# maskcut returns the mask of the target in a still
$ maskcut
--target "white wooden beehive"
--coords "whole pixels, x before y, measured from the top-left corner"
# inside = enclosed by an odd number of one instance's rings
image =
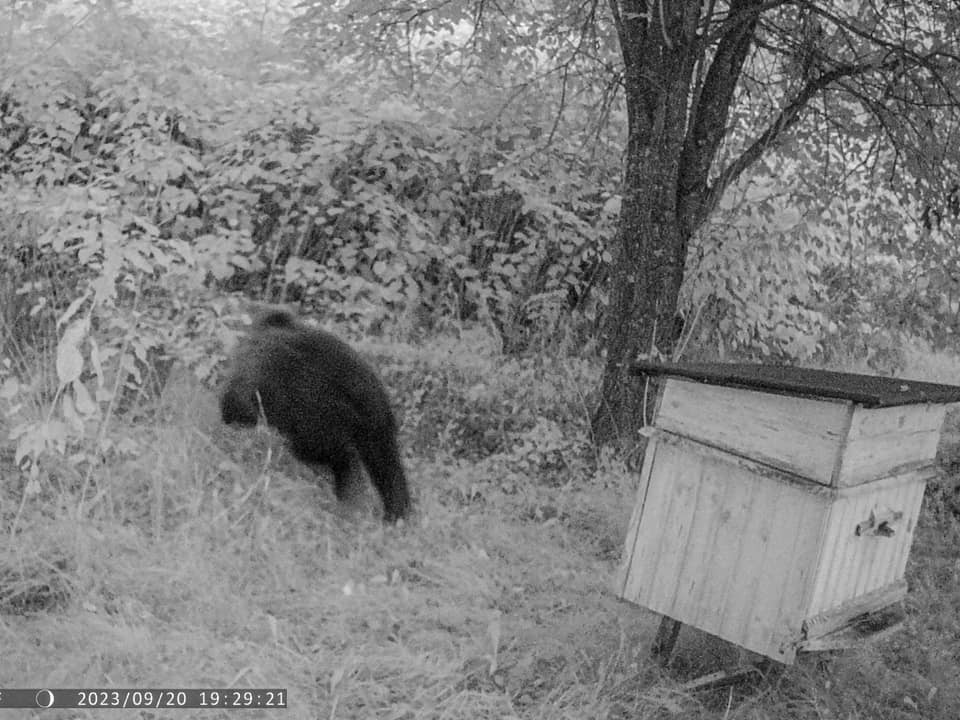
[[[689,366],[645,364],[640,371],[665,375],[654,424],[656,431],[647,448],[616,589],[620,597],[784,663],[792,663],[798,650],[833,647],[848,626],[860,617],[894,605],[906,595],[904,572],[927,480],[935,475],[934,460],[946,403],[960,401],[960,388],[881,378],[766,366],[697,365]]]

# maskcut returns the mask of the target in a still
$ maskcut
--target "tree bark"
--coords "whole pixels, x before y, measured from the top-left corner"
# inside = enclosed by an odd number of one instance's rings
[[[665,199],[653,197],[664,186],[659,179],[666,160],[658,157],[644,162],[628,162],[628,174],[637,174],[645,178],[645,189],[632,188],[625,197],[621,216],[618,252],[613,264],[611,301],[605,316],[603,338],[607,353],[601,393],[601,401],[593,420],[594,439],[599,444],[615,443],[621,445],[635,439],[635,430],[644,423],[645,399],[648,405],[652,396],[644,396],[642,382],[629,374],[629,367],[641,353],[669,357],[675,341],[674,321],[690,235],[682,230]]]
[[[699,0],[610,0],[624,61],[628,132],[622,210],[611,275],[611,298],[601,335],[607,353],[599,406],[592,420],[595,444],[633,445],[655,393],[644,394],[641,381],[629,374],[630,365],[642,354],[669,359],[676,341],[674,323],[689,241],[694,231],[705,220],[719,196],[708,184],[708,174],[725,131],[728,110],[743,63],[751,46],[760,0],[733,0],[719,24],[709,68],[704,72],[709,17],[701,18],[701,12],[712,12]]]

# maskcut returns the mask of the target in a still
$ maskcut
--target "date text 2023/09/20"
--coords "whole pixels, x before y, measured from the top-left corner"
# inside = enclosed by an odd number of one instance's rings
[[[238,708],[283,709],[287,707],[287,690],[278,688],[260,689],[249,688],[205,689],[185,688],[129,689],[112,688],[104,689],[60,689],[34,688],[30,689],[0,689],[0,708],[145,708],[164,709],[187,708]]]

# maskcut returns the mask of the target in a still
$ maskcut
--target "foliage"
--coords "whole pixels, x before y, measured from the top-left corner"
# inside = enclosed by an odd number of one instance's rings
[[[955,9],[943,2],[898,5],[888,12],[870,2],[834,4],[802,1],[771,5],[752,0],[718,6],[666,1],[656,14],[634,0],[611,3],[607,14],[599,4],[510,2],[494,5],[463,0],[422,8],[391,0],[331,4],[306,0],[291,25],[307,59],[326,71],[348,75],[358,68],[381,85],[416,94],[422,104],[485,125],[533,123],[579,145],[580,156],[610,157],[606,149],[623,144],[625,114],[631,125],[620,235],[607,249],[614,257],[614,305],[607,313],[603,341],[609,351],[603,406],[618,408],[617,398],[637,395],[616,379],[638,351],[668,353],[676,340],[671,319],[679,292],[687,324],[680,350],[712,355],[805,360],[829,358],[829,344],[862,336],[869,355],[871,340],[883,337],[897,345],[890,315],[879,311],[885,300],[864,286],[870,308],[835,303],[835,281],[844,266],[869,264],[872,279],[912,252],[919,217],[942,217],[932,204],[955,183],[956,155],[949,135],[957,120],[956,57],[949,49],[959,24]],[[923,299],[902,320],[935,335],[950,317],[933,309],[950,307],[949,300]],[[941,293],[934,265],[924,270],[907,262]],[[943,259],[946,242],[925,257]],[[342,52],[336,59],[328,52],[331,38]],[[683,260],[692,261],[681,290]],[[502,101],[483,103],[494,91]]]
[[[276,35],[292,3],[18,2],[3,9],[0,74],[0,428],[14,447],[2,455],[28,471],[0,482],[0,519],[9,540],[0,553],[0,612],[35,615],[10,639],[7,674],[84,677],[101,657],[132,685],[147,672],[175,686],[203,674],[234,678],[237,662],[290,687],[299,715],[405,713],[412,717],[621,717],[643,715],[805,717],[904,714],[955,718],[956,520],[955,495],[940,491],[917,530],[907,630],[894,644],[836,660],[829,681],[790,670],[752,702],[730,709],[727,696],[688,698],[659,683],[635,609],[610,603],[597,578],[613,573],[634,495],[632,474],[603,470],[585,443],[598,372],[588,357],[606,304],[616,218],[625,202],[619,187],[625,134],[623,77],[607,8],[617,3],[302,2],[293,34]],[[940,161],[942,148],[928,144],[904,158],[874,142],[877,118],[903,141],[916,117],[885,108],[926,94],[904,59],[875,115],[830,95],[729,185],[691,244],[683,294],[688,352],[804,360],[836,357],[849,346],[879,367],[894,361],[905,333],[920,330],[935,344],[951,342],[955,314],[955,203],[922,160]],[[325,511],[329,490],[276,471],[269,452],[248,466],[220,437],[208,388],[246,310],[243,298],[292,301],[329,318],[357,321],[366,329],[426,339],[421,349],[368,337],[361,349],[377,358],[396,397],[423,518],[413,532],[385,533]],[[799,92],[838,43],[859,59],[865,46],[811,31],[798,15],[859,11],[847,28],[862,33],[875,18],[868,3],[768,3],[765,41],[791,50],[778,60],[760,51],[752,60],[720,152],[727,161],[751,146],[758,123],[775,119],[777,91]],[[139,412],[137,394],[162,386],[173,358],[193,372],[172,375],[158,406],[172,422]],[[84,613],[47,617],[71,598],[82,599]],[[890,4],[911,16],[932,4]],[[701,658],[705,638],[693,638],[689,655]]]
[[[501,358],[489,336],[476,332],[458,338],[441,334],[434,337],[429,351],[422,351],[398,363],[396,349],[391,349],[392,363],[381,354],[380,366],[388,386],[394,389],[394,400],[401,416],[406,445],[420,455],[432,457],[439,453],[468,460],[497,456],[519,471],[533,473],[563,466],[560,454],[568,461],[582,454],[588,394],[596,379],[589,363],[533,357]],[[464,348],[470,348],[471,355],[464,355]]]
[[[200,378],[211,379],[229,338],[220,320],[236,315],[236,305],[213,299],[219,289],[239,290],[263,300],[290,301],[373,326],[404,310],[426,318],[483,319],[497,327],[505,345],[518,348],[553,331],[570,304],[588,324],[596,308],[589,297],[590,273],[603,259],[604,201],[595,183],[558,151],[531,159],[530,131],[507,127],[464,131],[394,95],[341,94],[328,87],[309,89],[287,82],[267,82],[247,97],[204,54],[224,49],[217,31],[197,40],[154,8],[136,12],[105,6],[64,16],[43,11],[22,20],[11,40],[23,46],[51,40],[64,20],[76,23],[43,61],[6,69],[0,93],[0,198],[8,209],[3,251],[5,353],[18,352],[22,361],[5,372],[7,395],[15,416],[32,384],[34,347],[48,346],[54,411],[16,422],[17,462],[34,463],[48,449],[64,452],[82,438],[102,437],[109,417],[129,404],[120,398],[174,358],[187,362]],[[273,47],[268,64],[274,68],[283,59]],[[195,73],[181,64],[185,56],[203,70]]]
[[[769,5],[757,0],[744,0],[725,6],[664,3],[660,14],[644,12],[644,3],[626,0],[611,5],[623,59],[629,132],[621,226],[603,339],[607,354],[601,402],[594,420],[595,435],[602,441],[630,441],[644,411],[636,383],[627,370],[638,352],[659,356],[673,352],[678,339],[671,328],[694,236],[729,202],[728,191],[755,171],[764,179],[763,159],[789,170],[792,160],[824,159],[820,169],[829,188],[856,189],[842,174],[870,168],[873,182],[886,174],[893,192],[906,201],[910,183],[941,188],[958,159],[950,135],[960,119],[960,97],[956,92],[960,60],[951,50],[959,28],[955,6],[937,2],[889,7],[889,13],[868,2],[835,6],[810,2]],[[754,356],[775,351],[794,358],[809,357],[819,350],[817,338],[804,338],[806,328],[833,330],[816,292],[774,298],[793,284],[770,278],[787,270],[809,280],[849,241],[849,226],[820,248],[808,244],[783,258],[784,246],[771,241],[759,286],[734,261],[725,287],[715,288],[711,310],[740,309],[740,318],[714,318],[717,327],[732,334],[725,342]],[[798,212],[783,213],[774,204],[769,213],[793,225]],[[744,290],[763,289],[755,303]],[[822,209],[829,197],[816,193]],[[830,218],[810,228],[830,227]]]
[[[837,191],[830,192],[822,172],[811,167],[808,160],[772,155],[747,178],[728,190],[714,215],[692,243],[681,305],[687,321],[683,348],[725,356],[811,361],[828,358],[842,336],[854,355],[870,360],[879,349],[876,336],[889,328],[894,306],[902,300],[888,275],[899,264],[889,252],[891,236],[910,234],[916,223],[888,186],[871,184],[874,174],[867,170],[830,177]],[[855,335],[865,340],[858,351]]]
[[[4,71],[0,95],[0,197],[7,212],[0,263],[6,279],[3,351],[20,357],[17,365],[8,365],[5,381],[10,414],[16,418],[37,373],[55,377],[51,409],[15,421],[11,436],[19,442],[15,460],[36,475],[38,458],[49,448],[65,454],[81,439],[99,438],[98,448],[84,458],[95,463],[98,453],[111,451],[104,430],[111,414],[125,409],[125,388],[141,388],[165,373],[171,357],[206,355],[197,372],[209,375],[212,334],[193,335],[210,319],[194,309],[204,295],[205,262],[201,251],[183,244],[204,224],[199,184],[203,143],[197,135],[203,119],[191,100],[202,90],[191,76],[167,71],[171,54],[158,42],[126,47],[122,37],[102,31],[112,22],[134,34],[146,28],[103,8],[75,14],[73,34],[53,41],[54,49],[39,62]],[[51,14],[45,23],[24,23],[14,41],[46,42],[67,17]],[[36,353],[54,345],[47,368]],[[123,62],[132,52],[137,57],[134,67]],[[38,328],[50,335],[37,337]]]
[[[103,434],[111,414],[125,411],[150,376],[162,380],[172,358],[185,361],[201,379],[213,380],[243,303],[219,299],[224,290],[261,300],[298,302],[304,309],[378,330],[397,317],[422,334],[477,321],[494,330],[501,350],[548,353],[591,350],[608,306],[608,272],[624,265],[612,240],[623,203],[616,186],[625,131],[622,80],[613,28],[601,7],[512,3],[508,14],[462,1],[416,11],[393,2],[259,6],[234,0],[191,25],[186,4],[16,5],[0,80],[0,310],[4,331],[2,379],[24,458]],[[809,114],[791,120],[789,142],[772,145],[730,184],[690,244],[681,301],[685,355],[824,360],[840,345],[880,367],[894,366],[905,327],[938,345],[951,342],[956,314],[955,201],[949,193],[934,202],[938,167],[922,162],[949,149],[918,144],[916,126],[839,96],[808,104]],[[837,38],[786,39],[765,19],[761,33],[794,49],[779,59],[759,51],[749,57],[718,157],[730,168],[756,144],[755,127],[775,117],[769,87],[796,92],[824,72]],[[464,445],[501,453],[513,441],[482,439],[502,409],[461,402]],[[912,87],[899,75],[889,92],[898,100],[927,98],[935,86]],[[877,122],[884,124],[906,155],[876,142]],[[33,395],[43,408],[19,417]],[[784,8],[783,22],[809,22]],[[827,10],[810,4],[806,11],[820,18]],[[292,18],[287,40],[276,34]]]
[[[954,720],[960,695],[955,635],[960,577],[955,570],[960,523],[944,502],[925,503],[908,566],[907,626],[892,638],[830,657],[828,673],[802,662],[753,687],[746,701],[728,691],[691,694],[677,690],[682,681],[736,660],[736,650],[694,630],[685,630],[669,677],[649,654],[659,618],[613,598],[606,585],[615,574],[635,497],[636,474],[603,463],[596,473],[580,472],[577,455],[556,445],[582,438],[587,416],[576,383],[594,387],[597,369],[561,358],[532,368],[516,382],[518,359],[499,357],[494,340],[467,334],[423,347],[371,338],[361,348],[412,389],[420,368],[451,378],[450,396],[465,396],[477,375],[500,385],[484,394],[490,407],[510,407],[518,390],[545,415],[518,435],[518,448],[476,462],[441,451],[426,459],[416,451],[407,456],[422,516],[400,531],[381,528],[374,512],[341,516],[331,488],[307,468],[292,472],[267,451],[255,458],[248,435],[236,454],[209,413],[211,398],[193,378],[181,375],[168,390],[163,421],[118,425],[110,436],[137,444],[137,455],[108,456],[97,468],[95,497],[78,509],[79,489],[63,476],[27,500],[15,532],[6,532],[0,552],[0,610],[11,627],[0,671],[14,685],[28,686],[37,675],[83,677],[88,685],[137,685],[145,676],[168,686],[190,685],[198,677],[234,677],[238,667],[257,667],[257,682],[289,688],[292,716],[388,717],[399,709],[418,720],[458,717],[612,718],[673,716],[700,720],[745,717],[809,720],[820,717],[922,717],[926,720]],[[21,501],[21,486],[13,476],[0,483],[0,509],[5,529]],[[91,666],[90,657],[109,658],[111,670]],[[942,370],[957,373],[956,358]]]
[[[851,134],[827,145],[817,141],[828,130],[817,116],[799,124],[791,151],[772,153],[758,162],[747,180],[730,188],[691,249],[682,304],[696,341],[686,347],[715,348],[721,357],[728,354],[761,358],[771,354],[785,360],[813,360],[839,363],[864,361],[873,369],[888,372],[904,368],[903,348],[910,337],[927,341],[936,349],[956,344],[956,218],[948,193],[945,204],[917,200],[913,178],[897,173],[892,153],[880,153],[872,136]],[[837,161],[837,157],[863,159],[856,163]]]
[[[611,258],[605,238],[611,237],[619,198],[616,192],[624,125],[616,118],[618,77],[596,59],[613,57],[612,36],[590,24],[599,16],[596,6],[584,18],[563,5],[512,3],[508,12],[478,13],[474,3],[458,1],[420,9],[396,2],[300,3],[289,33],[301,43],[301,54],[327,74],[380,94],[392,92],[416,99],[418,123],[458,129],[439,133],[471,155],[469,167],[457,156],[458,172],[443,182],[455,201],[463,195],[458,225],[480,222],[470,251],[452,254],[480,266],[482,293],[471,292],[467,305],[491,313],[508,350],[545,345],[541,339],[566,330],[570,310],[575,321],[597,322],[605,304],[605,269]],[[575,45],[562,39],[585,28],[592,34]],[[455,248],[463,242],[442,232],[440,245]],[[463,310],[463,300],[453,299],[453,308]]]
[[[438,111],[460,127],[535,128],[543,148],[559,143],[566,158],[588,164],[605,177],[618,166],[623,139],[623,124],[609,121],[624,109],[617,98],[620,75],[614,65],[617,49],[609,21],[598,4],[528,2],[524,0],[489,6],[467,0],[455,0],[423,8],[392,0],[354,0],[333,4],[317,0],[300,0],[289,34],[300,42],[302,56],[326,73],[347,77],[354,83],[371,83],[417,97],[423,106]]]
[[[231,254],[231,263],[240,264],[247,289],[273,300],[295,300],[309,307],[338,308],[335,314],[376,323],[400,309],[425,305],[430,313],[459,320],[490,317],[508,340],[538,307],[528,301],[546,294],[581,296],[588,280],[581,271],[601,258],[604,223],[610,220],[578,171],[559,172],[551,155],[536,165],[524,156],[528,149],[521,138],[491,131],[483,134],[461,132],[395,99],[373,108],[352,107],[344,97],[330,110],[316,110],[333,105],[324,92],[277,96],[267,122],[222,147],[213,166],[211,215],[248,232],[254,243]],[[233,269],[224,263],[221,274],[228,276]]]

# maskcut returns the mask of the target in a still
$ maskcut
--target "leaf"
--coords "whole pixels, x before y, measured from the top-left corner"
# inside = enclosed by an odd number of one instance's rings
[[[0,398],[7,400],[11,400],[20,392],[20,384],[16,378],[8,376],[0,387]]]
[[[773,227],[780,232],[788,232],[797,226],[801,220],[801,216],[799,211],[794,205],[783,209],[774,216],[773,221]]]
[[[83,420],[78,413],[74,404],[72,395],[68,393],[64,393],[61,397],[61,409],[62,415],[68,426],[72,428],[75,433],[81,433],[83,429]]]
[[[89,290],[87,290],[80,296],[73,300],[58,320],[57,325],[62,325],[70,320],[82,305],[89,298]]]
[[[621,211],[622,197],[619,195],[613,195],[603,204],[603,212],[608,215],[615,216],[619,216]]]
[[[79,378],[83,369],[83,356],[80,350],[80,346],[86,335],[88,328],[88,322],[85,318],[73,322],[67,328],[57,346],[56,369],[60,386],[65,386]]]
[[[99,407],[92,397],[84,384],[79,381],[75,381],[72,385],[74,396],[75,405],[78,412],[86,417],[96,417],[99,413]]]

